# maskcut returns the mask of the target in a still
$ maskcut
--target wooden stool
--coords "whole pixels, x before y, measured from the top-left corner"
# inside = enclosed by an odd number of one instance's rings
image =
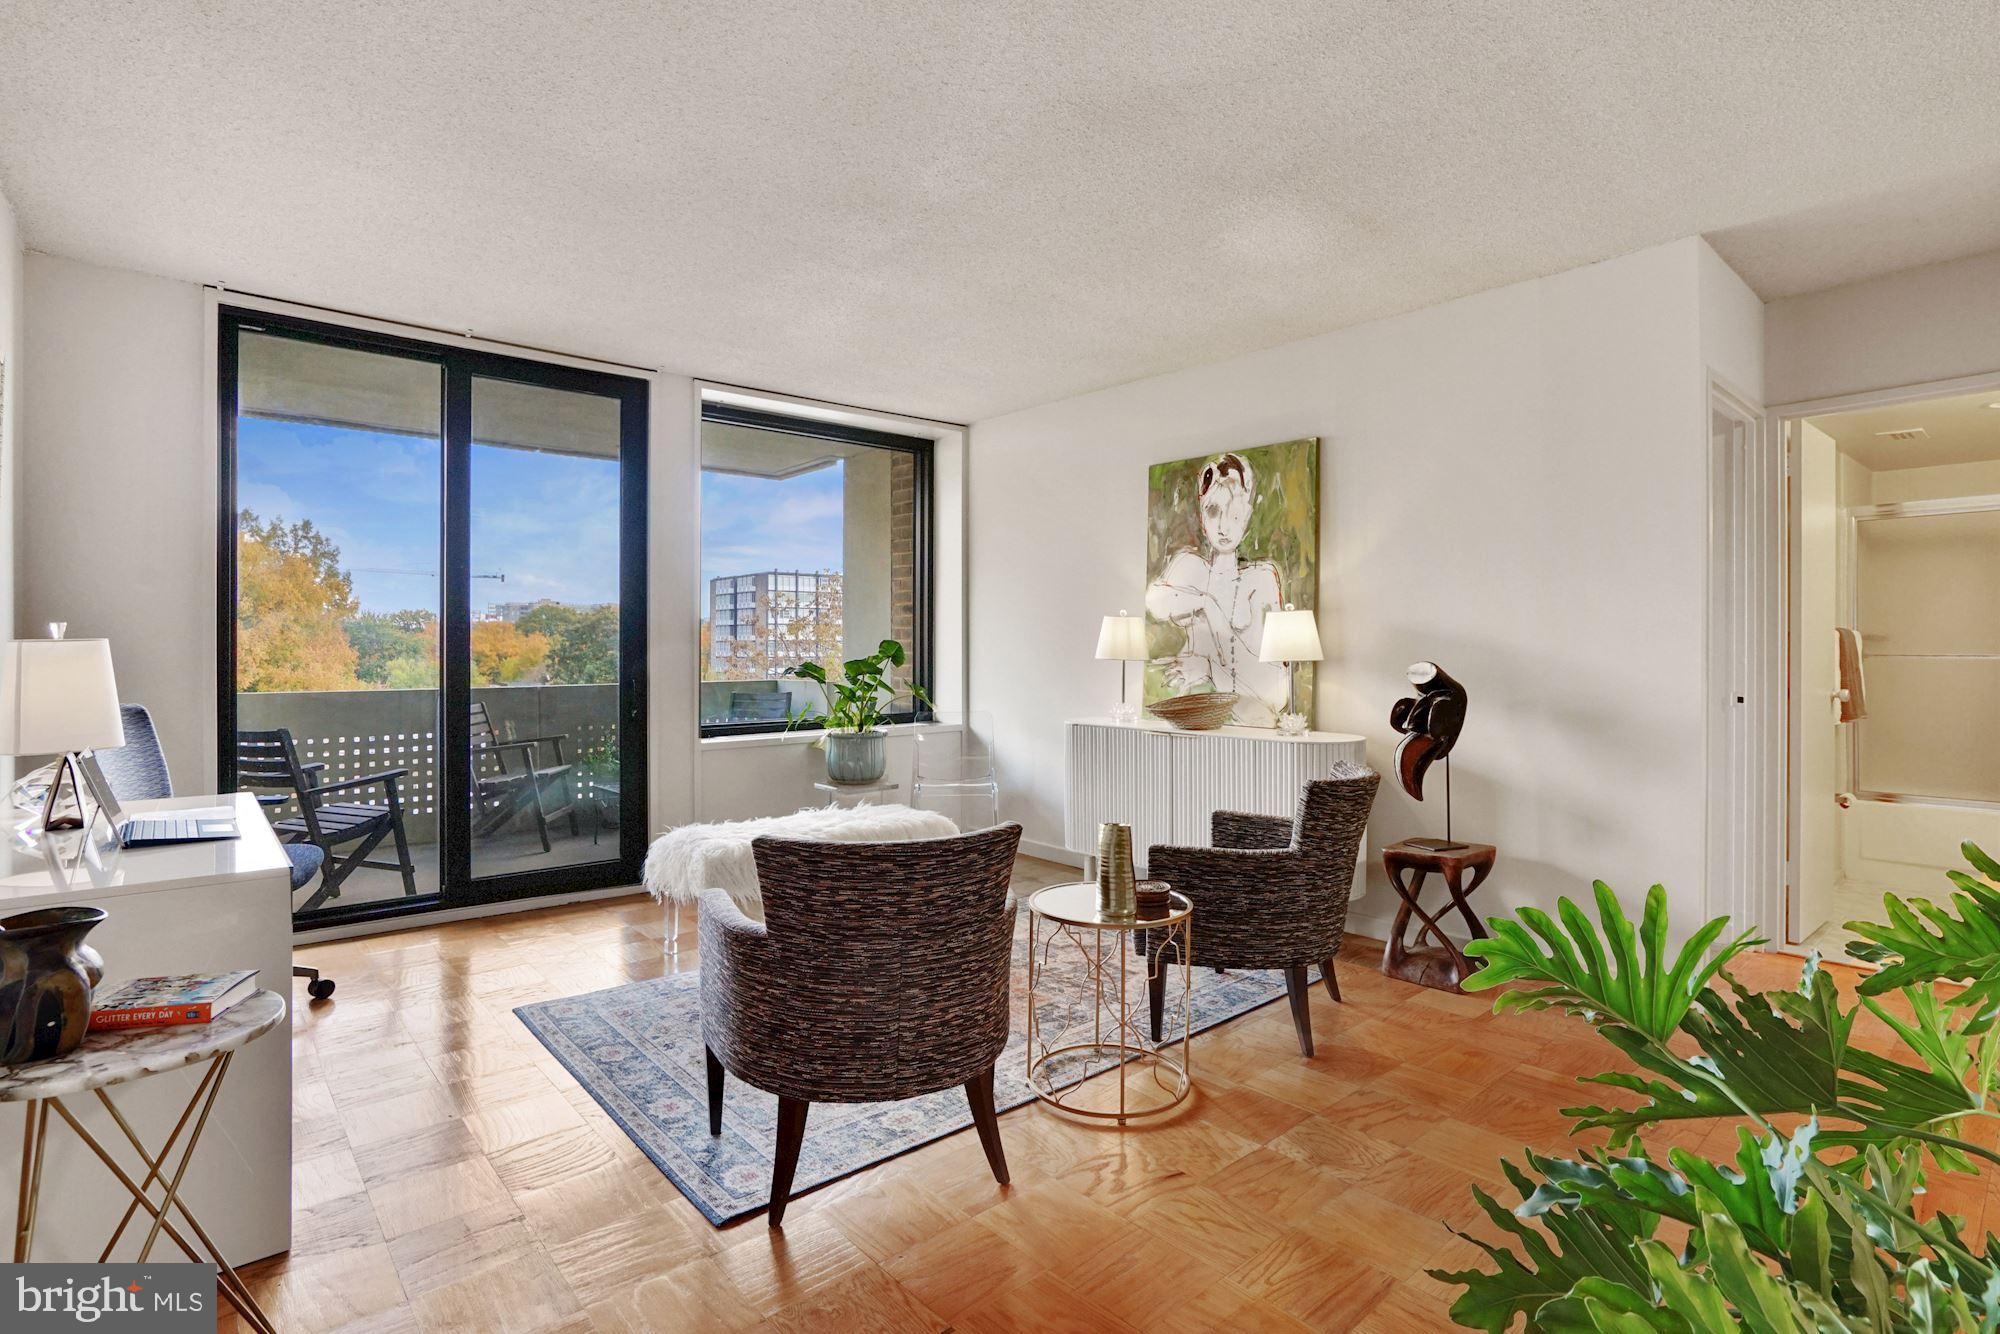
[[[1476,969],[1440,927],[1438,919],[1456,906],[1474,939],[1486,938],[1486,931],[1466,900],[1489,875],[1498,853],[1493,845],[1475,844],[1444,851],[1398,843],[1383,849],[1384,867],[1402,902],[1398,907],[1381,966],[1385,975],[1435,989],[1459,992],[1463,979]],[[1426,876],[1434,871],[1442,876],[1452,899],[1434,915],[1421,908],[1419,898]],[[1412,915],[1423,922],[1412,939],[1406,939]],[[1427,934],[1437,942],[1436,948],[1420,945]],[[1467,870],[1473,873],[1469,884],[1464,881]],[[1409,871],[1415,878],[1406,881]]]

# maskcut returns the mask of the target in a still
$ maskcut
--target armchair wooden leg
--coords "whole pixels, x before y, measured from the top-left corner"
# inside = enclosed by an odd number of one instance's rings
[[[999,1131],[994,1088],[995,1072],[990,1068],[964,1085],[967,1098],[984,1152],[997,1182],[1003,1186],[1009,1184],[1010,1179]]]
[[[1309,1058],[1314,1055],[1309,1006],[1310,989],[1306,966],[1302,965],[1285,968],[1286,984],[1293,1018],[1302,1055]]]
[[[779,1096],[776,1154],[768,1216],[769,1227],[780,1227],[789,1198],[800,1152],[810,1104],[805,1100]]]
[[[1327,992],[1336,1003],[1343,1000],[1338,984],[1335,969],[1335,959],[1330,956],[1321,963],[1322,976]]]
[[[710,1132],[711,1136],[719,1136],[721,1132],[725,1074],[725,1068],[710,1048],[705,1047],[706,1069],[706,1081]]]

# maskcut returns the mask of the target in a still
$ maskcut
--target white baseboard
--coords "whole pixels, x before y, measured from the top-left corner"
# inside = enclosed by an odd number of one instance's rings
[[[537,897],[454,909],[445,909],[320,928],[294,933],[294,945],[307,945],[363,938],[449,923],[530,911],[579,903],[644,894],[644,889],[636,884]]]
[[[1023,839],[1019,845],[1020,854],[1065,865],[1081,868],[1087,863],[1084,855],[1064,847],[1032,840]]]

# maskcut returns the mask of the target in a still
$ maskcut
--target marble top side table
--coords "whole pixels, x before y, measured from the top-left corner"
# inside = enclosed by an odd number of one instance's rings
[[[0,1067],[0,1103],[23,1102],[26,1112],[13,1263],[29,1262],[42,1190],[42,1168],[51,1110],[69,1126],[133,1198],[97,1261],[104,1263],[141,1209],[151,1221],[138,1258],[145,1263],[162,1232],[195,1263],[214,1262],[220,1290],[259,1334],[276,1334],[276,1329],[181,1196],[180,1187],[236,1051],[282,1024],[287,1012],[286,1001],[274,991],[259,990],[209,1023],[88,1035],[82,1046],[65,1056],[32,1064]],[[163,1146],[150,1152],[106,1091],[112,1087],[205,1062],[209,1066]],[[64,1104],[64,1097],[95,1094],[128,1142],[146,1172],[138,1182]],[[200,1253],[170,1217],[176,1213],[207,1254]],[[185,1131],[187,1138],[176,1162],[168,1162]]]

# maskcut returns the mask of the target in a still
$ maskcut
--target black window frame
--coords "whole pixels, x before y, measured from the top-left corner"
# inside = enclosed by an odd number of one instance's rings
[[[218,445],[216,685],[218,779],[223,792],[236,787],[237,479],[240,333],[258,332],[331,346],[402,356],[438,365],[442,392],[439,428],[444,509],[440,534],[441,622],[438,747],[440,855],[438,892],[317,909],[309,919],[294,918],[295,932],[637,884],[648,844],[648,501],[649,379],[224,303],[218,310],[217,406]],[[621,815],[613,857],[513,873],[474,875],[468,815],[472,776],[469,764],[460,773],[457,758],[470,759],[470,603],[447,590],[469,586],[472,389],[480,379],[512,381],[615,398],[620,402],[620,663],[619,739]]]
[[[731,425],[839,443],[859,445],[910,455],[915,464],[913,595],[915,606],[908,678],[928,694],[934,693],[936,635],[933,568],[935,441],[929,438],[818,420],[773,411],[705,400],[701,405],[700,422]],[[823,730],[817,720],[794,723],[764,720],[711,723],[700,719],[700,695],[698,687],[694,704],[700,739]],[[890,725],[931,721],[932,711],[914,702],[887,716]],[[699,602],[704,623],[709,621],[714,610],[705,580]],[[697,681],[702,683],[705,663],[697,661]]]

